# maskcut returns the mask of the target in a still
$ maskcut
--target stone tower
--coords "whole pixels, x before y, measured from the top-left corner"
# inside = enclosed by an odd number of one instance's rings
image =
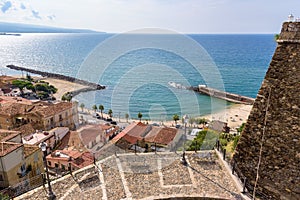
[[[256,198],[260,194],[262,194],[261,199],[286,199],[293,200],[300,199],[300,22],[285,22],[280,33],[277,47],[263,82],[259,91],[245,127],[243,131],[231,163],[235,162],[238,169],[238,174],[240,178],[246,177],[247,188],[251,194],[255,194]]]

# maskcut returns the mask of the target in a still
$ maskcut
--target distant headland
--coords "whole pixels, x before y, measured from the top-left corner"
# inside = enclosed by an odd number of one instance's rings
[[[46,26],[36,25],[28,24],[16,23],[0,22],[0,33],[7,33],[5,34],[12,33],[106,33],[104,32],[100,32],[92,30],[84,29],[74,29],[62,28]]]

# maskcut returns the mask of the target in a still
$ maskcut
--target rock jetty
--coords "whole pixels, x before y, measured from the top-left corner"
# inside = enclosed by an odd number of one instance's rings
[[[13,65],[7,65],[8,68],[20,71],[25,71],[31,73],[40,75],[44,77],[54,78],[71,82],[75,82],[79,84],[84,85],[89,87],[89,89],[85,89],[85,91],[106,89],[105,88],[105,86],[87,81],[86,80],[82,80],[77,78],[64,75],[53,73],[36,70],[22,67],[17,66]],[[79,91],[82,92],[84,91]]]

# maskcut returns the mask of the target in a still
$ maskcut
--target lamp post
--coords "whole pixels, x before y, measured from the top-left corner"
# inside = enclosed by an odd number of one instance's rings
[[[188,122],[189,117],[188,115],[184,115],[183,117],[184,123],[184,143],[183,148],[182,163],[183,165],[187,165],[187,163],[185,155],[185,145],[187,136],[186,131],[186,126]]]
[[[46,158],[47,152],[47,143],[43,142],[41,143],[40,143],[39,147],[40,147],[43,153],[44,161],[44,165],[45,165],[48,185],[48,199],[51,200],[55,200],[56,198],[55,194],[53,193],[52,188],[50,182],[49,174],[48,169]]]

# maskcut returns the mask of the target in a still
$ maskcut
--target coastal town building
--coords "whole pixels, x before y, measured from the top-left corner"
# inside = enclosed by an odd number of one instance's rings
[[[31,184],[36,184],[29,181],[31,180],[29,179],[40,176],[44,171],[43,164],[43,160],[41,151],[39,147],[34,145],[27,145],[22,143],[21,133],[16,131],[12,131],[0,129],[0,139],[1,143],[0,160],[0,188],[5,188],[9,186],[14,185],[18,183]]]
[[[16,128],[29,123],[36,129],[43,130],[49,130],[56,127],[64,126],[73,129],[79,125],[77,102],[57,102],[53,103],[41,101],[31,101],[23,98],[17,97],[10,97],[0,96],[0,128],[8,129],[8,130]]]
[[[43,142],[46,142],[48,147],[48,153],[57,146],[60,142],[66,135],[69,131],[69,128],[67,127],[59,127],[52,129],[49,131],[38,131],[25,135],[23,135],[22,140],[24,144],[33,145],[38,145]]]
[[[82,168],[92,164],[94,161],[93,155],[91,153],[87,152],[82,152],[71,150],[56,150],[50,154],[46,157],[47,161],[47,164],[50,170],[51,170],[58,174],[68,171],[74,171]]]
[[[102,146],[105,144],[116,135],[119,128],[118,126],[114,126],[103,124],[98,124],[96,125],[87,125],[83,127],[78,130],[80,137],[83,143],[87,149],[91,149],[96,145],[101,147]]]
[[[166,127],[158,127],[150,125],[145,124],[141,122],[133,123],[128,126],[112,140],[117,145],[122,148],[129,149],[135,146],[138,146],[144,148],[139,150],[144,151],[148,151],[155,146],[155,147],[166,148],[170,148],[176,144],[180,139],[182,135],[179,133],[178,129]]]

